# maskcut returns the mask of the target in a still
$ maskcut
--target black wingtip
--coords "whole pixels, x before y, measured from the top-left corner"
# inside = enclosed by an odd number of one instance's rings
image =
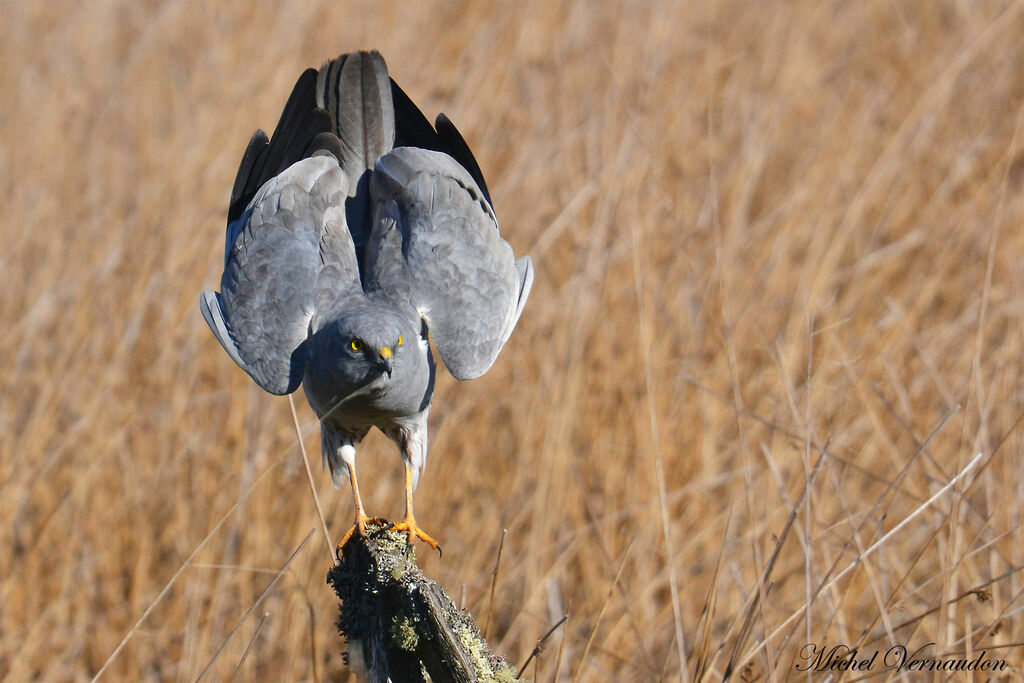
[[[317,147],[310,148],[322,133],[331,133],[331,120],[327,113],[316,106],[317,71],[311,68],[305,70],[296,81],[276,127],[270,139],[262,130],[257,131],[251,139],[239,167],[229,204],[228,219],[229,224],[238,218],[263,184],[289,166],[316,151]]]
[[[395,111],[395,147],[410,146],[442,152],[452,157],[468,171],[493,209],[493,203],[481,170],[467,143],[456,127],[445,114],[439,114],[433,126],[414,102],[395,81],[391,79],[392,95]]]
[[[392,98],[395,111],[395,147],[409,146],[435,150],[445,152],[442,142],[430,122],[414,102],[395,81],[391,79]]]
[[[470,174],[476,182],[487,201],[493,209],[493,203],[481,170],[471,150],[463,137],[456,127],[445,114],[441,113],[437,117],[435,122],[437,133],[448,149],[444,150],[461,164]]]
[[[258,175],[262,165],[263,158],[269,145],[269,139],[263,130],[259,129],[252,136],[244,153],[238,169],[231,194],[228,213],[228,225],[237,219],[244,210],[253,193],[246,191],[255,182],[253,175]]]

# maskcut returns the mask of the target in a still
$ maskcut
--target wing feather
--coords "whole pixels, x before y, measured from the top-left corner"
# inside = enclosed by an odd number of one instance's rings
[[[235,362],[268,392],[280,395],[293,392],[301,383],[307,358],[306,342],[320,291],[329,288],[335,293],[360,286],[354,248],[338,198],[347,195],[347,179],[333,156],[324,154],[303,159],[265,183],[239,218],[242,227],[233,226],[236,236],[226,263],[219,294],[206,290],[201,297],[201,310],[213,332]]]
[[[397,297],[407,296],[423,317],[450,373],[458,379],[471,379],[484,373],[493,363],[514,326],[532,281],[532,266],[528,260],[517,266],[510,246],[501,238],[491,205],[467,170],[446,153],[404,146],[379,159],[370,180],[370,192],[375,204],[375,225],[365,266],[369,274],[366,285]]]
[[[330,114],[316,106],[317,71],[308,68],[297,80],[271,138],[261,130],[257,130],[252,137],[242,158],[233,188],[228,213],[228,224],[234,223],[249,204],[259,189],[269,180],[299,160],[310,155],[319,147],[329,147],[330,143],[323,134],[331,134],[331,119]]]
[[[446,153],[453,158],[468,171],[489,203],[493,206],[487,186],[475,157],[459,131],[445,114],[439,114],[436,120],[436,130],[418,107],[392,78],[391,86],[394,109],[395,132],[394,147],[407,146],[433,150]]]

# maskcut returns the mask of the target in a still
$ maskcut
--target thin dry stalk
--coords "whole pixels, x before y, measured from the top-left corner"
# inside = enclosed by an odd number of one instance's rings
[[[289,394],[288,399],[297,440],[302,457],[304,468],[323,536],[325,541],[325,546],[333,563],[337,565],[339,561],[336,554],[327,525],[314,481],[298,418],[293,396]]]
[[[657,410],[654,399],[653,372],[651,361],[652,348],[646,318],[646,299],[643,284],[643,270],[640,258],[641,240],[635,223],[631,222],[629,226],[632,243],[633,269],[635,294],[637,302],[637,319],[640,336],[644,373],[644,386],[650,431],[651,449],[654,456],[662,527],[662,532],[673,611],[675,642],[679,661],[681,681],[687,679],[685,645],[679,601],[678,582],[674,565],[674,551],[668,507],[666,501],[666,490],[662,462]]]
[[[280,458],[266,468],[252,484],[223,515],[176,571],[153,600],[103,664],[92,679],[93,683],[98,680],[117,657],[124,647],[141,625],[169,591],[179,577],[198,554],[215,535],[243,501],[247,500],[250,494],[263,479],[280,462]]]
[[[899,631],[909,626],[917,623],[929,616],[938,612],[943,606],[954,604],[970,596],[977,596],[981,592],[990,587],[1016,574],[1024,569],[1024,565],[1020,565],[996,577],[983,582],[974,586],[955,597],[940,604],[928,610],[895,625],[894,630]],[[866,641],[865,644],[869,645],[879,640],[884,636],[879,636]]]
[[[583,669],[586,665],[587,657],[592,645],[606,608],[614,591],[615,584],[617,584],[626,565],[632,545],[632,542],[626,549],[623,554],[623,558],[619,568],[596,616],[594,625],[589,636],[578,666],[573,678],[574,683],[578,680]]]
[[[761,586],[766,587],[782,548],[786,541],[793,526],[804,499],[811,487],[818,471],[827,455],[827,451],[824,448],[806,478],[800,495],[794,503],[782,531],[779,535],[773,552],[759,578],[758,587],[751,593],[743,613],[742,624],[734,641],[725,672],[726,678],[738,670],[738,665],[743,666],[753,658],[749,655],[740,660],[738,657],[740,649],[749,637],[753,629],[754,617],[760,603],[763,590]],[[730,635],[735,625],[729,629]]]
[[[313,604],[310,600],[308,595],[304,594],[304,597],[309,617],[309,632],[310,660],[314,683],[320,683],[319,660],[317,646],[316,628],[317,624],[316,611]]]
[[[911,470],[911,466],[919,457],[922,453],[926,453],[928,445],[960,410],[960,406],[956,404],[922,442],[918,442],[913,454],[903,465],[900,471],[894,479],[888,482],[873,504],[869,509],[873,511],[881,508],[872,536],[880,529],[882,522],[886,519],[890,507],[901,490],[901,485]],[[851,535],[846,541],[832,563],[824,574],[814,593],[814,598],[824,590],[828,581],[854,541]],[[860,523],[856,526],[855,533],[860,533],[870,520],[870,516],[865,515]],[[784,637],[784,642],[789,642],[791,634]],[[888,496],[888,501],[883,504]]]
[[[519,670],[516,677],[521,678],[530,662],[536,658],[539,662],[539,656],[547,640],[562,624],[566,622],[568,618],[568,614],[564,614],[562,618],[557,621],[545,634],[538,639],[535,646]],[[538,680],[536,673],[534,679]]]
[[[708,672],[712,642],[712,629],[718,594],[718,582],[732,515],[731,509],[720,542],[720,548],[706,596],[704,601],[698,626],[698,636],[696,641],[698,645],[693,675],[694,681],[703,681]]]
[[[495,591],[498,579],[500,568],[500,564],[504,542],[508,530],[503,528],[498,547],[491,579],[489,595],[488,606],[483,634],[484,640],[487,640],[492,617]]]
[[[243,666],[263,626],[266,619],[270,616],[270,612],[264,612],[259,621],[243,653],[233,671],[229,681],[233,681],[237,680]]]
[[[206,675],[228,643],[251,613],[255,610],[284,573],[292,562],[296,558],[315,532],[315,528],[309,532],[292,553],[278,572],[236,624],[215,652],[207,664],[196,678],[197,683]]]
[[[970,472],[983,456],[980,452],[954,478],[872,545],[861,555],[824,585],[823,589],[827,590],[860,565],[862,560],[870,555],[892,538],[911,521],[930,506],[958,483],[964,476]],[[806,607],[801,607],[788,618],[761,642],[745,655],[741,661],[744,663],[751,660],[767,643],[772,641],[782,630],[795,620],[804,614]],[[895,630],[901,629],[903,625],[896,625]]]
[[[601,530],[602,526],[601,521],[594,512],[592,502],[585,489],[579,467],[574,467],[574,478],[581,495],[581,501],[590,527],[593,531],[594,542],[607,569],[611,572],[615,571],[614,561],[608,549],[606,539]],[[638,622],[632,605],[621,583],[616,585],[624,606],[637,647],[642,656],[645,667],[650,675],[654,675],[656,670],[651,663],[650,653],[645,640],[645,635]],[[659,505],[663,504],[659,495]]]
[[[561,666],[566,642],[568,639],[569,626],[568,621],[568,613],[565,616],[565,630],[560,641],[552,678],[552,683],[558,683],[560,676]]]

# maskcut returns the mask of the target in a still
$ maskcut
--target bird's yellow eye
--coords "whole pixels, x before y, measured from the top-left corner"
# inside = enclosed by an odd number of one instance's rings
[[[400,335],[397,342],[397,346],[402,346],[403,342],[403,338],[402,335]]]
[[[354,351],[360,351],[363,349],[364,345],[363,341],[358,338],[353,338],[350,343],[350,348]]]

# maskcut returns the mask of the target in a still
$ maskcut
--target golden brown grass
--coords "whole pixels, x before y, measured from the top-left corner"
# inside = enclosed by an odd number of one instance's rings
[[[508,528],[490,627],[491,642],[519,665],[564,611],[571,615],[527,673],[564,680],[669,680],[691,677],[700,659],[713,681],[732,659],[744,675],[783,680],[803,643],[905,642],[947,652],[988,650],[1022,665],[1022,538],[1024,371],[1024,129],[1024,6],[1021,2],[693,3],[251,3],[35,3],[0,2],[0,184],[3,200],[0,315],[0,670],[10,679],[86,680],[130,632],[106,679],[193,680],[317,522],[287,402],[262,393],[222,352],[198,315],[198,292],[219,282],[225,208],[237,161],[254,128],[272,128],[296,75],[327,57],[364,46],[380,48],[399,82],[429,114],[445,110],[464,131],[487,174],[506,238],[537,264],[537,281],[521,323],[492,371],[470,384],[441,377],[431,418],[431,459],[417,496],[419,521],[445,545],[443,560],[421,551],[423,568],[483,617],[501,529]],[[241,679],[302,680],[344,676],[320,533],[313,536],[213,664],[210,680]],[[359,452],[363,489],[370,514],[400,515],[402,475],[394,446],[375,434]],[[828,582],[950,481],[980,451],[983,463],[834,583]],[[351,521],[350,497],[316,474],[331,533],[339,536]],[[299,415],[311,453],[319,453],[315,418],[300,398]],[[804,499],[800,493],[822,451],[826,452]],[[950,601],[999,576],[981,595]],[[793,525],[766,573],[791,512]]]

